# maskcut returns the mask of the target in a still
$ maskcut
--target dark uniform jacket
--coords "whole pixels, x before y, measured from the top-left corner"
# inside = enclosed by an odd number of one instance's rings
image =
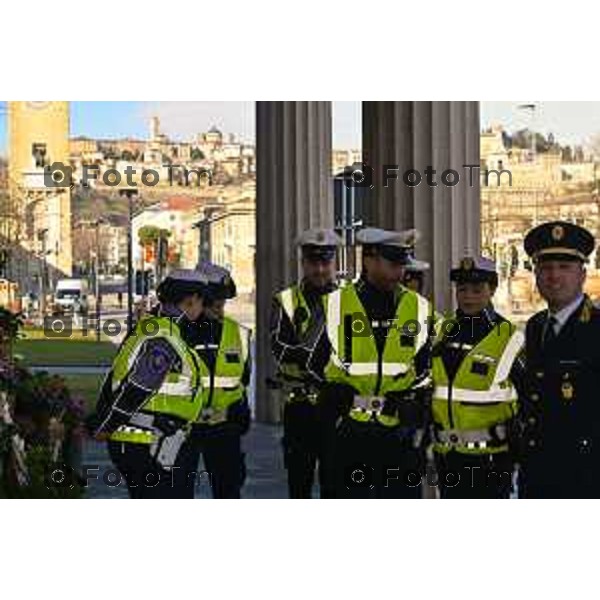
[[[586,297],[563,326],[555,339],[544,347],[542,342],[548,315],[547,310],[536,314],[528,321],[526,330],[527,396],[523,407],[522,420],[524,428],[524,454],[522,462],[521,495],[525,497],[600,497],[600,310]]]
[[[274,297],[272,303],[270,322],[270,333],[272,353],[278,365],[285,364],[294,364],[304,371],[308,369],[311,356],[317,341],[324,329],[325,319],[322,296],[331,292],[336,288],[335,282],[324,289],[316,289],[303,280],[300,284],[300,289],[310,310],[310,315],[302,308],[298,309],[291,320],[278,299]],[[299,336],[300,327],[310,320],[307,330],[303,336]]]

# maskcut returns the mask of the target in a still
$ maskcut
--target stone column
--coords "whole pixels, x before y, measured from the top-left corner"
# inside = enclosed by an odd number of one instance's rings
[[[480,252],[480,224],[479,169],[472,169],[472,184],[469,170],[464,165],[479,165],[479,102],[421,102],[363,102],[363,156],[366,163],[373,168],[373,187],[370,191],[366,220],[367,224],[390,229],[417,228],[423,236],[417,246],[417,257],[430,263],[430,292],[439,311],[452,308],[452,291],[448,279],[449,269],[465,254],[476,254]],[[407,185],[402,176],[411,169],[418,170],[422,181],[416,186]],[[458,173],[458,183],[452,186],[444,184],[442,174],[450,168]],[[449,183],[456,181],[456,175],[447,172],[445,180]],[[384,172],[385,165],[394,165],[397,170],[388,169],[387,187]],[[412,183],[416,182],[414,173],[407,179]],[[425,170],[429,167],[436,171],[426,175]],[[433,187],[428,184],[428,178],[438,185]],[[398,179],[391,179],[395,173]]]
[[[256,102],[257,147],[256,274],[257,278],[256,361],[257,372],[256,387],[256,415],[258,420],[273,422],[279,419],[280,413],[276,397],[266,386],[266,378],[275,374],[270,351],[269,332],[269,315],[273,292],[297,280],[299,263],[294,242],[299,233],[309,227],[332,227],[334,219],[333,200],[333,182],[331,174],[331,149],[332,127],[330,102]]]

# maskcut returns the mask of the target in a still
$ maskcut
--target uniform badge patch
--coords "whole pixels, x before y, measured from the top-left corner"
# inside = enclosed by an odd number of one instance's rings
[[[564,228],[560,225],[556,225],[552,230],[551,234],[554,241],[560,241],[564,236]]]

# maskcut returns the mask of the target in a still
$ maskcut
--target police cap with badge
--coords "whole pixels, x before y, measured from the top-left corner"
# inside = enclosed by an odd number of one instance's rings
[[[341,246],[342,242],[339,236],[332,229],[316,228],[305,230],[297,239],[296,244],[301,250],[302,258],[312,262],[320,262],[318,261],[328,262],[335,259],[337,246]]]
[[[486,282],[495,287],[498,285],[498,276],[494,261],[484,257],[467,257],[462,258],[457,268],[453,268],[450,272],[450,281],[458,284],[465,283],[479,283]]]
[[[414,245],[418,235],[417,231],[413,229],[400,232],[374,228],[365,228],[357,233],[357,242],[363,245],[363,255],[376,254],[389,261],[409,267],[416,263],[413,257]]]
[[[586,262],[594,249],[595,243],[593,235],[583,227],[564,221],[555,221],[541,224],[528,232],[524,241],[524,248],[528,255],[536,262],[547,260],[568,260]]]

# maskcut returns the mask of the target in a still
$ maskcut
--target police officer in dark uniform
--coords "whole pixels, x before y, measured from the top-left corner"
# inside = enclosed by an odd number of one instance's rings
[[[494,262],[483,257],[466,257],[450,273],[450,280],[455,283],[458,309],[440,327],[433,353],[433,420],[434,426],[433,447],[438,475],[438,483],[442,498],[508,498],[510,494],[515,462],[514,448],[519,394],[523,394],[525,383],[525,367],[523,355],[524,335],[518,328],[494,310],[492,299],[498,284],[498,278]]]
[[[208,294],[208,280],[195,271],[181,269],[172,272],[158,287],[157,293],[160,304],[152,313],[143,317],[122,343],[108,375],[104,382],[95,412],[88,421],[88,427],[97,440],[108,441],[108,448],[112,461],[124,477],[131,498],[193,498],[193,483],[182,468],[182,449],[189,425],[198,415],[202,406],[202,392],[200,359],[194,350],[185,341],[185,333],[191,322],[199,318]]]
[[[301,281],[277,293],[273,298],[270,327],[272,352],[277,365],[277,385],[283,388],[284,398],[283,417],[284,433],[282,441],[285,465],[288,476],[288,492],[290,498],[311,498],[315,472],[319,463],[320,497],[327,497],[332,494],[320,458],[322,454],[322,437],[315,404],[316,394],[307,366],[312,351],[324,324],[322,297],[336,289],[336,249],[342,242],[332,229],[311,229],[302,233],[296,242],[301,251],[303,275]]]
[[[519,482],[519,496],[526,498],[600,498],[600,479],[597,471],[600,460],[600,404],[598,397],[600,366],[600,311],[583,291],[586,275],[585,265],[596,244],[592,234],[584,228],[567,222],[556,221],[539,225],[528,233],[524,241],[525,250],[534,261],[537,288],[549,307],[530,318],[526,328],[526,354],[528,381],[527,402],[523,407],[522,419],[524,430],[522,466]]]
[[[245,455],[242,451],[242,438],[249,430],[251,417],[246,390],[251,377],[250,346],[250,331],[225,314],[225,301],[236,296],[236,286],[228,270],[212,263],[202,262],[197,269],[210,283],[209,299],[205,304],[202,316],[189,330],[187,341],[197,351],[206,370],[203,378],[205,399],[201,413],[193,424],[189,438],[183,451],[188,472],[196,473],[196,485],[201,484],[204,476],[211,486],[213,499],[236,499],[241,497],[241,491],[246,475]],[[201,453],[206,473],[197,470]]]

